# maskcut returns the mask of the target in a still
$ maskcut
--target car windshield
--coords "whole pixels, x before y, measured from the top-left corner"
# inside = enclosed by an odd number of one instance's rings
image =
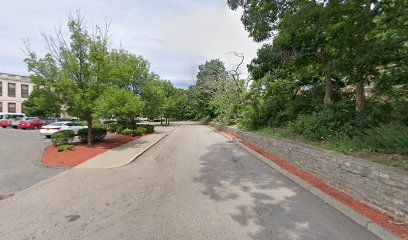
[[[59,122],[55,122],[57,123],[52,123],[47,126],[61,126],[65,123]]]

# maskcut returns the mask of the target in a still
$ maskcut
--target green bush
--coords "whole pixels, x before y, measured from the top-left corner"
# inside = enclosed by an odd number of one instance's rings
[[[206,124],[211,121],[211,117],[209,116],[207,116],[203,118],[202,117],[201,122],[204,124]]]
[[[75,136],[75,135],[74,131],[70,130],[61,130],[51,135],[51,139],[52,143],[56,146],[64,145],[72,142]]]
[[[356,146],[361,149],[364,149],[375,152],[387,153],[391,153],[408,154],[408,127],[404,125],[398,124],[389,123],[389,124],[380,125],[380,126],[367,129],[353,138],[353,141]]]
[[[133,131],[132,134],[134,136],[140,136],[147,133],[147,129],[144,127],[137,127],[139,128],[135,128],[137,129]]]
[[[149,124],[137,124],[137,127],[143,127],[147,129],[147,133],[149,133],[149,134],[154,132],[154,126]]]
[[[57,147],[57,151],[60,152],[67,151],[71,151],[74,147],[74,145],[68,145],[64,144],[66,145],[61,145]]]
[[[92,132],[93,138],[95,141],[99,141],[105,138],[107,131],[105,128],[92,128]],[[78,131],[78,136],[81,142],[87,142],[88,129],[87,128],[83,128]]]
[[[116,122],[108,122],[110,123],[106,123],[108,133],[109,132],[116,132],[117,125]]]
[[[118,124],[115,126],[115,132],[117,133],[121,133],[121,132],[124,128],[122,125]]]
[[[317,115],[300,115],[295,121],[291,122],[288,124],[288,128],[295,133],[303,136],[309,139],[320,139],[325,137],[326,133],[325,129],[321,126],[320,127],[319,120],[320,120]]]
[[[131,135],[132,134],[132,130],[130,129],[123,129],[120,133],[120,134],[127,135]]]
[[[108,127],[108,125],[104,123],[98,123],[100,122],[96,123],[93,123],[92,127],[95,128],[103,128],[107,129]]]

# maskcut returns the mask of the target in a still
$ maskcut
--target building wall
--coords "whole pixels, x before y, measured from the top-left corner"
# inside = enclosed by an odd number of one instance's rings
[[[22,113],[22,105],[23,101],[29,97],[22,97],[22,85],[28,85],[28,95],[31,93],[35,85],[30,81],[28,77],[3,73],[0,73],[0,82],[1,86],[0,99],[0,112],[4,112],[9,113],[9,103],[15,103],[16,108],[15,111],[17,113]],[[15,96],[9,96],[9,91],[8,87],[9,83],[15,83]]]

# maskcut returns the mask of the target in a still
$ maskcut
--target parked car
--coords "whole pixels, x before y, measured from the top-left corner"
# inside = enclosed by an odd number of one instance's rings
[[[67,121],[63,122],[57,122],[51,123],[45,126],[42,126],[39,134],[48,137],[46,138],[50,138],[53,133],[63,130],[70,130],[74,131],[75,134],[77,134],[79,129],[87,128],[87,127],[82,125],[82,124],[75,122],[70,122]]]
[[[19,121],[18,126],[19,129],[38,129],[42,127],[44,122],[36,118],[27,118]]]
[[[21,113],[6,113],[0,112],[0,120],[7,120],[17,118],[21,118],[26,117],[25,114]]]
[[[11,124],[11,120],[7,119],[4,119],[0,120],[0,127],[5,128],[9,127]]]
[[[18,127],[19,122],[23,120],[28,120],[28,118],[20,117],[15,118],[11,119],[11,123],[10,126],[15,129],[19,128]]]
[[[12,123],[15,119],[19,119],[25,117],[25,114],[13,113],[6,113],[0,112],[0,126],[4,128],[6,128],[12,125]]]

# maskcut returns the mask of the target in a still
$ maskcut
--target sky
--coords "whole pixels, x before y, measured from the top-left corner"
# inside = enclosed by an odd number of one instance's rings
[[[113,48],[123,48],[135,54],[142,56],[151,63],[151,70],[158,74],[163,79],[170,80],[175,86],[184,88],[195,83],[199,65],[208,60],[218,58],[225,62],[227,69],[231,69],[241,61],[230,52],[244,53],[245,61],[242,68],[243,76],[247,76],[246,66],[256,55],[256,50],[260,47],[260,43],[255,43],[249,36],[240,20],[241,12],[229,10],[226,0],[82,0],[66,0],[62,1],[50,0],[0,0],[0,72],[23,75],[29,74],[23,61],[24,57],[24,39],[28,39],[32,50],[42,55],[46,52],[45,43],[41,33],[51,33],[58,27],[66,28],[66,23],[70,13],[74,14],[79,10],[86,20],[89,27],[96,24],[101,25],[109,22]]]

